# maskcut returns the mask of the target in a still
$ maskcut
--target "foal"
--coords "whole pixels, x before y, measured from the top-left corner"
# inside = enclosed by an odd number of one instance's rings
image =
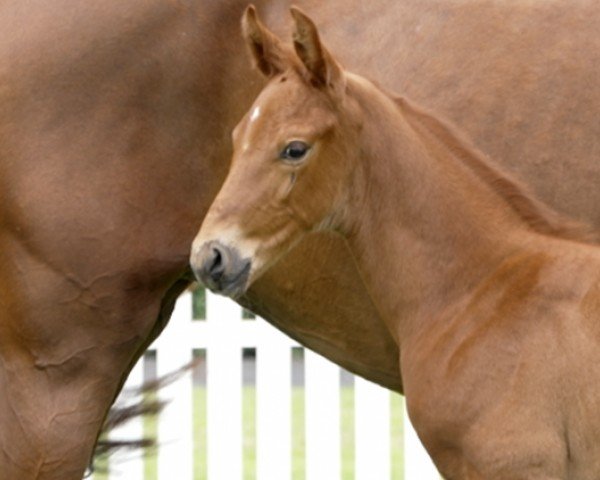
[[[331,228],[346,237],[374,303],[399,346],[408,412],[422,441],[443,475],[450,479],[600,479],[600,282],[600,253],[578,241],[573,229],[532,198],[447,126],[404,99],[395,99],[367,80],[343,70],[322,44],[312,20],[293,8],[295,54],[266,29],[250,6],[242,20],[244,35],[257,66],[271,80],[233,132],[234,154],[231,171],[194,241],[191,263],[199,279],[215,291],[236,297],[309,231]]]

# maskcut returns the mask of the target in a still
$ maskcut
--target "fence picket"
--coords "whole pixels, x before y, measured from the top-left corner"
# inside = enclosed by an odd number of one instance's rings
[[[222,297],[207,293],[206,301],[207,323],[213,344],[207,350],[207,436],[209,440],[207,446],[207,457],[208,479],[242,480],[242,370],[241,341],[240,337],[241,309],[238,305]]]
[[[390,479],[391,474],[390,433],[390,391],[361,378],[355,376],[355,480]]]
[[[192,413],[192,383],[191,372],[188,371],[175,381],[160,389],[159,394],[159,399],[167,404],[158,418],[158,478],[192,479],[193,458]],[[192,361],[192,349],[188,346],[182,349],[181,339],[186,338],[191,316],[191,298],[189,294],[182,297],[177,303],[170,321],[169,328],[162,335],[156,352],[156,360],[157,376],[162,377],[172,373]]]
[[[305,414],[306,422],[305,426],[306,456],[306,480],[340,479],[341,470],[340,431],[340,371],[338,367],[312,351],[305,350]]]
[[[289,341],[279,332],[262,320],[257,320],[257,329],[260,333],[256,353],[256,398],[257,450],[257,478],[261,480],[282,480],[291,478],[291,346]]]

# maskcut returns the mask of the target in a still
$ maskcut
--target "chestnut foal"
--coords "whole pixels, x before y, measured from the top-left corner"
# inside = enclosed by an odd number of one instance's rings
[[[577,226],[560,220],[444,123],[405,100],[394,98],[366,79],[343,70],[320,41],[314,22],[293,8],[295,54],[259,21],[252,6],[242,17],[244,34],[258,68],[271,79],[233,133],[234,153],[230,174],[208,213],[193,245],[191,261],[198,278],[213,290],[236,298],[308,232],[329,229],[341,233],[347,240],[373,301],[400,348],[402,376],[409,414],[422,441],[444,476],[451,479],[600,479],[600,251],[584,243]]]

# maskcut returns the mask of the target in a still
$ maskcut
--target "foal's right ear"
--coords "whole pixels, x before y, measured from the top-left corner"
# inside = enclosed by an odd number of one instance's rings
[[[249,5],[244,12],[242,19],[242,32],[256,65],[261,72],[269,78],[285,70],[289,64],[289,55],[286,51],[281,41],[271,32],[265,27],[258,17],[254,5]]]
[[[345,82],[343,72],[341,67],[332,56],[321,42],[317,28],[313,21],[309,17],[296,7],[291,7],[290,11],[294,20],[295,26],[293,37],[296,54],[303,64],[311,82],[314,86],[330,88],[335,92],[342,92],[344,88]]]

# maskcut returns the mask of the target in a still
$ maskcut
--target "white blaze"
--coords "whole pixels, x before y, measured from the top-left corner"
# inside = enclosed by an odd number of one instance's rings
[[[254,122],[260,115],[260,106],[256,106],[258,107],[255,107],[251,114],[250,118],[250,122]]]

